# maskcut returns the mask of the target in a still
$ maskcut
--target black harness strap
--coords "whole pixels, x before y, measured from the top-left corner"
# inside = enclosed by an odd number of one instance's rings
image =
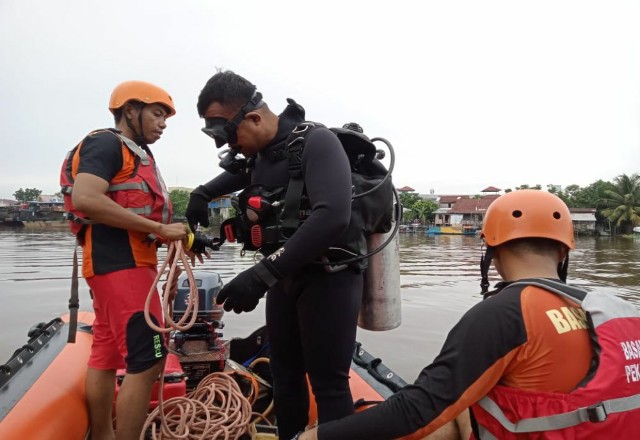
[[[79,300],[78,283],[78,263],[77,250],[78,242],[76,239],[76,245],[74,249],[73,264],[71,282],[71,290],[69,302],[69,309],[70,315],[69,326],[69,330],[67,342],[70,343],[75,343],[78,319]]]
[[[304,148],[304,143],[307,135],[316,125],[312,123],[302,123],[295,128],[287,141],[286,150],[286,157],[288,157],[288,169],[290,178],[286,193],[282,215],[282,228],[288,231],[295,231],[299,226],[300,221],[299,216],[300,207],[304,190],[304,178],[302,174],[302,156]]]

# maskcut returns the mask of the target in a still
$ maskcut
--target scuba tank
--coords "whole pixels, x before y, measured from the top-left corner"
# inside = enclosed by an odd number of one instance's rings
[[[368,253],[373,253],[368,258],[368,266],[364,273],[362,302],[358,318],[358,326],[363,329],[374,331],[384,331],[394,329],[401,325],[401,301],[398,229],[401,218],[402,209],[397,192],[393,191],[396,198],[396,213],[392,229],[385,233],[373,233],[367,237],[367,243]]]
[[[402,216],[402,207],[397,190],[393,185],[389,186],[393,192],[393,209],[392,226],[388,232],[372,232],[367,237],[368,265],[364,272],[362,301],[358,319],[358,326],[363,329],[374,331],[384,331],[396,328],[401,325],[401,299],[398,231]],[[390,167],[383,180],[390,180],[395,162],[395,155],[392,145],[386,139],[378,137],[371,139],[372,143],[378,141],[383,142],[387,147],[390,153]],[[384,158],[384,151],[376,150],[376,160]],[[370,191],[378,189],[385,190],[381,183]],[[366,196],[368,192],[355,196],[358,197]],[[343,128],[352,128],[345,125]]]

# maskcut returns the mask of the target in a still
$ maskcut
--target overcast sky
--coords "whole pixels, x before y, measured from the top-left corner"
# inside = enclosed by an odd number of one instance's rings
[[[207,79],[219,68],[233,70],[256,84],[273,110],[280,113],[290,96],[307,108],[307,118],[334,127],[350,121],[359,122],[370,136],[383,136],[393,143],[397,154],[394,184],[437,194],[476,193],[490,185],[504,189],[526,184],[587,185],[597,180],[640,171],[640,1],[537,0],[533,1],[326,1],[99,0],[1,0],[0,5],[0,198],[11,198],[17,188],[35,187],[48,194],[58,191],[59,168],[65,153],[93,129],[113,126],[107,107],[112,88],[123,80],[148,80],[168,90],[176,103],[178,115],[170,119],[164,137],[152,147],[168,186],[194,187],[220,173],[214,142],[199,131],[203,123],[196,113],[196,98]]]

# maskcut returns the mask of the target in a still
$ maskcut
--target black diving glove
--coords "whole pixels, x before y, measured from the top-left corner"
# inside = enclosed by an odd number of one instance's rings
[[[209,211],[208,206],[211,199],[206,193],[205,187],[201,185],[191,192],[185,215],[192,230],[195,230],[198,223],[204,227],[209,227]]]
[[[216,298],[216,304],[224,304],[224,310],[229,311],[233,310],[236,313],[248,312],[255,309],[260,299],[270,287],[282,278],[279,273],[267,259],[265,259],[252,267],[243,271],[222,288]]]

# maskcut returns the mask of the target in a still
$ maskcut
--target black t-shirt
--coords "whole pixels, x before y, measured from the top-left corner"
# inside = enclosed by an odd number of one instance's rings
[[[88,173],[100,177],[109,183],[122,168],[123,164],[122,151],[122,142],[114,135],[104,131],[101,131],[86,137],[82,144],[78,173]]]

